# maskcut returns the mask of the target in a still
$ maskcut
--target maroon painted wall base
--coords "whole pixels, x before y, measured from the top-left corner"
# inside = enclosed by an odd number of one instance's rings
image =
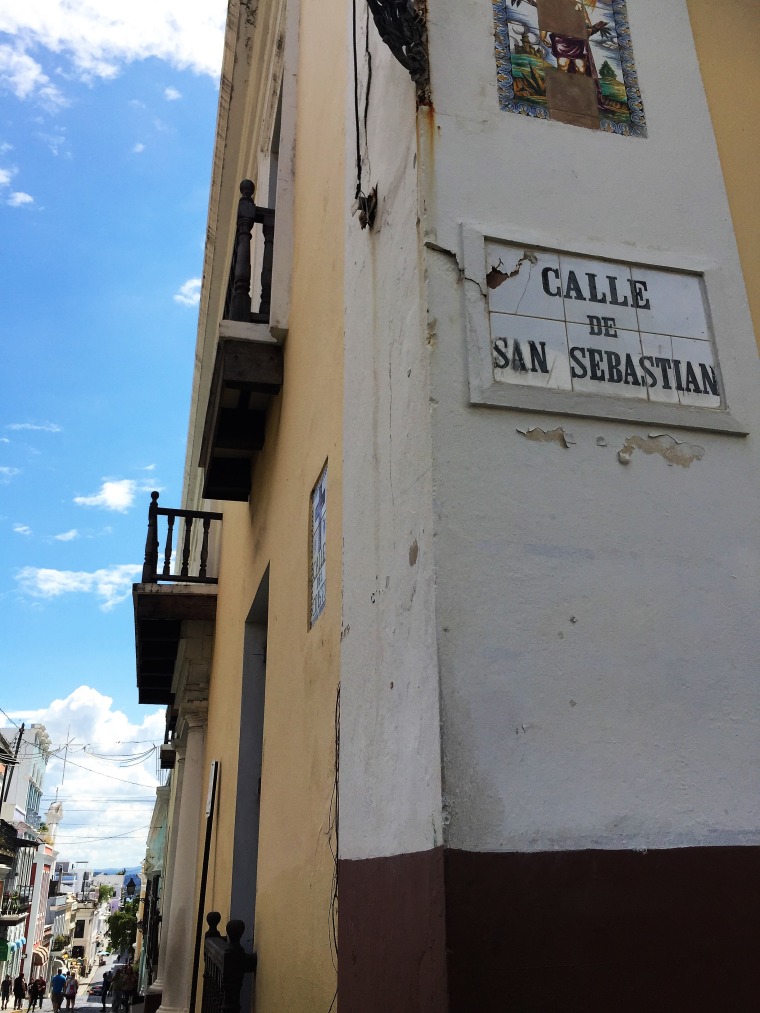
[[[760,1008],[760,960],[757,955],[760,890],[760,847],[704,847],[637,852],[596,850],[542,853],[475,853],[437,849],[419,854],[339,864],[339,1007],[342,1013],[639,1013],[744,1013]]]
[[[161,1003],[162,996],[162,992],[148,992],[145,996],[143,1013],[156,1013]]]
[[[338,1007],[341,1013],[431,1013],[447,1009],[443,849],[433,851],[359,861],[340,861],[339,866],[339,905],[338,934],[339,938]]]

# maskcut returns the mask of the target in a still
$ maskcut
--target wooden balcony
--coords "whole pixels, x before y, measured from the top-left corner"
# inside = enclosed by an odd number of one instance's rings
[[[205,934],[203,946],[204,965],[201,1013],[233,1013],[240,1010],[240,995],[245,974],[256,974],[257,956],[255,952],[245,952],[240,941],[245,931],[245,924],[239,920],[232,920],[226,923],[227,936],[221,936],[217,928],[222,916],[217,912],[210,912],[206,917],[208,929]]]
[[[240,186],[236,232],[223,317],[219,330],[217,353],[205,418],[199,465],[204,471],[203,496],[209,499],[246,502],[250,494],[252,461],[264,444],[267,411],[274,397],[280,392],[283,380],[283,349],[269,333],[269,323],[275,220],[275,210],[258,207],[253,200],[254,184],[245,179]],[[253,313],[251,289],[251,245],[253,228],[261,224],[263,240],[258,310]]]
[[[137,682],[140,704],[169,704],[173,703],[172,684],[176,659],[184,621],[214,622],[216,614],[216,586],[219,578],[209,573],[208,556],[214,525],[221,527],[222,514],[158,507],[159,492],[152,492],[142,582],[133,585],[136,649]],[[165,518],[163,549],[159,540],[159,528]],[[181,548],[175,555],[174,534],[181,540]]]

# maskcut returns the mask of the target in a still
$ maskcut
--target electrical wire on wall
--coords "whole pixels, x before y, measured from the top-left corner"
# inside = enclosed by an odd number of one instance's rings
[[[328,825],[326,833],[333,861],[333,873],[328,917],[331,960],[337,976],[338,970],[338,939],[337,930],[338,908],[338,868],[339,846],[339,772],[340,750],[340,682],[337,687],[334,723],[335,757],[334,778],[328,813]],[[332,1011],[336,1002],[338,993],[337,985],[328,1013]]]
[[[357,35],[357,0],[352,0],[352,32],[353,54],[355,134],[356,142],[356,171],[357,177],[352,214],[358,214],[359,221],[362,229],[373,225],[377,204],[377,193],[376,188],[372,188],[369,194],[365,194],[362,187],[362,178],[363,170],[362,163],[359,102],[359,81]],[[369,83],[371,79],[371,63],[370,61],[365,108],[365,140],[366,131],[367,108],[369,96]],[[366,53],[369,61],[368,35],[367,31]]]

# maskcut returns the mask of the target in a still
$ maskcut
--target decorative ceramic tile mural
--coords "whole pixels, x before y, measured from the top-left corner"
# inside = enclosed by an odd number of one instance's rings
[[[547,118],[619,134],[646,136],[644,112],[638,85],[625,4],[624,0],[492,0],[496,29],[497,82],[501,109],[541,118]]]
[[[326,511],[327,467],[326,465],[317,483],[312,491],[310,504],[311,526],[310,606],[310,626],[314,625],[324,609],[326,598]]]

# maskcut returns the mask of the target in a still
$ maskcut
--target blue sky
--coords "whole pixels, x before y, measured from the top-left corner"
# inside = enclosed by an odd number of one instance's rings
[[[55,744],[69,726],[82,746],[99,722],[138,742],[158,733],[155,710],[137,706],[131,588],[142,562],[150,489],[158,488],[166,505],[179,505],[226,4],[221,0],[170,4],[165,0],[132,0],[129,11],[81,0],[50,0],[42,6],[13,0],[0,11],[0,360],[3,380],[0,416],[0,634],[0,708],[17,720],[32,716],[51,725]]]

